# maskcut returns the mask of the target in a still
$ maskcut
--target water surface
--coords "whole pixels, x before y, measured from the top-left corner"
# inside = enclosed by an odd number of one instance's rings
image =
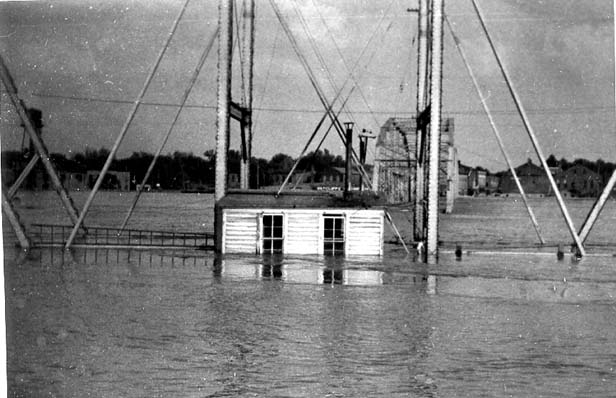
[[[5,250],[9,397],[222,397],[227,396],[308,397],[321,396],[344,397],[382,396],[425,397],[613,396],[616,386],[616,258],[610,254],[614,247],[603,245],[601,253],[577,261],[568,254],[560,261],[553,254],[492,254],[466,250],[461,260],[444,250],[437,265],[419,264],[396,247],[388,248],[388,256],[363,258],[216,256],[206,251],[151,252],[98,250],[75,250],[70,256],[62,251],[36,250],[26,257],[9,246]],[[442,220],[444,240],[458,241],[460,232],[489,240],[498,235],[530,247],[534,244],[533,230],[516,202],[485,201],[486,213],[513,221],[500,228],[482,218],[476,202],[462,203],[467,207]],[[147,196],[133,225],[194,231],[210,230],[211,204],[198,195]],[[116,226],[125,201],[106,192],[109,201],[95,202],[89,224]],[[20,203],[24,222],[62,221],[63,215],[28,197]],[[604,222],[589,239],[609,242],[610,227]],[[546,204],[538,213],[547,215],[555,209]],[[562,230],[550,235],[555,242],[561,239]],[[583,211],[590,202],[578,202]],[[558,229],[557,223],[544,230]]]

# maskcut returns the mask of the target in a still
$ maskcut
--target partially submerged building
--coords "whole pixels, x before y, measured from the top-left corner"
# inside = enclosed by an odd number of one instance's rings
[[[106,174],[100,189],[111,190],[126,191],[130,191],[131,183],[130,172],[117,171],[113,171],[109,170]],[[86,174],[85,180],[89,189],[92,189],[100,175],[100,171],[96,170],[88,170]]]
[[[275,253],[298,254],[349,255],[382,255],[385,217],[385,210],[373,192],[356,193],[343,195],[320,192],[284,192],[277,196],[261,191],[230,191],[217,203],[215,212],[217,233],[217,250],[223,253],[251,253],[256,254]]]

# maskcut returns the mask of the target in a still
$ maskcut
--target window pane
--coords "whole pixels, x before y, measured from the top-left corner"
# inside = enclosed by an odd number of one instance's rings
[[[272,237],[278,238],[282,238],[283,236],[283,230],[282,226],[278,227],[276,225],[273,229],[273,233]]]
[[[278,253],[282,253],[283,243],[283,241],[281,240],[274,240],[273,243],[273,252]]]
[[[271,227],[272,225],[272,216],[270,215],[264,215],[263,218],[263,226],[266,227]]]
[[[270,226],[264,226],[264,230],[263,234],[264,238],[268,238],[272,237],[272,227]]]
[[[273,224],[275,227],[279,227],[282,228],[283,224],[283,216],[281,215],[277,215],[275,216],[274,217]]]
[[[333,271],[329,269],[325,269],[324,271],[323,269],[323,283],[326,284],[331,284],[333,280]]]
[[[344,254],[344,217],[339,215],[331,215],[324,218],[324,228],[323,234],[324,242],[324,253],[329,255]]]

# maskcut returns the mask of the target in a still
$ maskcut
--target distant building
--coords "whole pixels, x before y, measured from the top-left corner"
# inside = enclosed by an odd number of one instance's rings
[[[130,191],[131,181],[130,176],[130,172],[112,171],[108,171],[105,176],[101,185],[101,189],[107,190]],[[88,189],[92,189],[100,175],[100,170],[88,170],[86,174],[86,181]]]
[[[458,163],[458,194],[464,196],[469,194],[469,178],[472,168],[468,166]]]
[[[526,194],[545,195],[551,194],[552,192],[549,180],[543,168],[533,163],[529,158],[527,162],[515,168],[516,173]],[[514,193],[519,193],[517,186],[512,174],[509,170],[503,174],[499,184],[500,191],[505,194]]]
[[[231,173],[231,171],[228,175],[227,182],[228,188],[236,189],[240,187],[240,175],[237,173]]]
[[[376,150],[373,173],[373,189],[385,195],[388,203],[409,202],[413,200],[414,190],[413,179],[416,168],[415,150],[416,144],[416,118],[399,118],[393,117],[388,119],[381,128],[376,144]],[[455,170],[457,166],[457,153],[454,146],[454,118],[444,118],[441,125],[440,165],[439,170],[439,189],[442,196],[451,191],[457,193],[458,174]]]
[[[88,189],[86,176],[86,172],[72,171],[60,171],[59,176],[63,186],[66,190],[79,191],[86,190]]]
[[[346,171],[344,167],[330,167],[325,170],[320,172],[313,170],[296,170],[288,181],[287,189],[297,186],[298,189],[329,190],[340,191],[344,189]],[[288,175],[288,171],[282,172],[272,173],[270,177],[274,185],[280,186]],[[352,190],[359,190],[360,182],[360,172],[353,166],[351,176]],[[372,165],[364,165],[367,174],[370,176],[372,169]]]
[[[478,168],[474,168],[459,163],[458,168],[458,191],[459,195],[464,195],[475,196],[481,194],[491,195],[490,194],[498,193],[500,180],[499,176],[490,173],[486,170],[479,167]]]
[[[569,192],[571,196],[582,197],[596,197],[601,193],[603,186],[601,176],[597,173],[582,165],[576,164],[563,172],[557,180],[558,185],[560,190]]]
[[[486,177],[486,186],[485,190],[488,195],[494,194],[498,192],[500,183],[500,178],[498,175],[494,174],[488,173]]]
[[[89,189],[87,182],[87,174],[86,167],[79,163],[68,159],[61,158],[55,161],[60,179],[64,188],[70,191],[80,191]]]
[[[486,192],[487,178],[487,171],[482,169],[476,168],[472,168],[469,174],[468,183],[468,195],[476,196],[480,194],[484,194]]]

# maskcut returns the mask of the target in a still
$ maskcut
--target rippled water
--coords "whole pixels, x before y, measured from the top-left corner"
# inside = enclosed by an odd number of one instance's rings
[[[445,251],[436,266],[420,264],[394,250],[384,258],[271,257],[216,257],[206,252],[76,251],[71,255],[49,250],[34,251],[27,257],[5,246],[9,396],[26,397],[53,396],[80,397],[214,397],[235,396],[300,397],[331,396],[335,397],[392,396],[430,397],[613,396],[616,384],[616,258],[608,254],[587,257],[578,262],[568,256],[559,262],[554,254],[514,255],[467,253],[460,260]],[[197,214],[203,205],[194,202],[194,207],[182,207],[195,229],[201,228]],[[155,210],[172,204],[149,197]],[[30,214],[51,215],[31,202]],[[115,212],[109,212],[108,219],[121,218]],[[104,203],[94,210],[103,215]],[[145,206],[142,215],[154,210]],[[150,226],[156,221],[138,221]]]

